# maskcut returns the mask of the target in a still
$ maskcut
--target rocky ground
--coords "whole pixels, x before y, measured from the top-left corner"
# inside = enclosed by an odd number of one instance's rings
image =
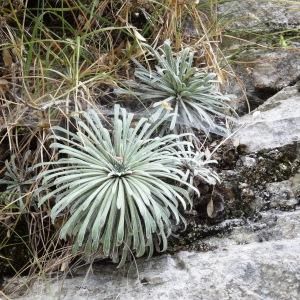
[[[300,258],[300,154],[300,125],[299,121],[300,111],[300,94],[296,85],[284,89],[268,100],[256,110],[259,114],[252,114],[242,117],[238,126],[242,126],[231,142],[239,153],[231,153],[232,165],[226,163],[227,168],[222,171],[223,182],[217,189],[217,194],[212,194],[213,208],[216,212],[211,224],[201,223],[198,214],[190,219],[188,231],[175,242],[176,247],[170,251],[174,254],[158,256],[147,262],[141,259],[119,271],[112,265],[97,263],[88,273],[88,267],[83,267],[73,272],[73,278],[53,279],[35,283],[30,293],[19,299],[148,299],[152,297],[158,299],[300,299],[300,268],[297,262]],[[223,195],[221,200],[215,195]],[[186,250],[177,252],[180,248]],[[242,150],[237,150],[240,145]]]
[[[154,258],[147,262],[141,260],[126,269],[118,270],[108,265],[94,265],[88,276],[86,267],[78,270],[72,279],[56,280],[48,285],[44,283],[36,283],[31,294],[20,299],[139,299],[210,299],[299,299],[300,291],[300,267],[298,263],[300,256],[299,250],[300,240],[300,209],[290,212],[270,211],[262,213],[260,221],[241,224],[236,220],[229,221],[234,223],[231,233],[226,236],[209,238],[201,241],[215,247],[215,250],[204,253],[183,251],[173,255],[165,255]]]
[[[195,203],[195,215],[190,217],[188,229],[178,240],[171,244],[169,254],[155,257],[148,261],[140,259],[118,271],[114,265],[100,263],[96,264],[90,269],[86,266],[73,271],[72,277],[45,279],[36,282],[27,295],[23,295],[18,299],[150,299],[282,299],[300,299],[300,182],[300,94],[299,90],[300,66],[300,46],[293,40],[293,47],[254,49],[247,49],[238,54],[238,58],[245,63],[234,66],[235,71],[244,83],[252,112],[241,117],[236,127],[236,133],[219,154],[220,170],[223,181],[212,193],[202,194],[202,199]],[[219,12],[232,21],[228,26],[229,30],[241,30],[250,29],[259,32],[272,32],[276,30],[296,30],[300,28],[300,1],[288,1],[282,5],[277,1],[254,1],[227,1],[219,7]],[[238,96],[242,95],[241,87],[232,82],[229,89]],[[207,205],[210,217],[206,216],[205,223],[199,212]],[[240,112],[245,112],[245,107],[239,106]]]
[[[99,263],[94,265],[88,273],[88,267],[83,267],[75,271],[72,278],[54,279],[35,283],[31,292],[19,299],[103,299],[168,299],[300,299],[300,268],[298,262],[300,258],[300,176],[299,133],[300,97],[297,87],[287,87],[256,110],[262,112],[256,119],[251,115],[243,117],[240,122],[245,123],[232,142],[238,140],[244,148],[230,168],[221,172],[224,180],[217,192],[223,195],[223,209],[217,211],[214,224],[210,225],[197,222],[197,216],[190,222],[188,233],[181,238],[182,245],[180,249],[189,249],[189,251],[181,251],[156,257],[147,262],[141,259],[119,271],[113,266]]]

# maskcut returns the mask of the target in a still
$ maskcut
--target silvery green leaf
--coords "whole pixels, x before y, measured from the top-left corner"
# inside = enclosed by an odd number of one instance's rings
[[[223,135],[227,132],[227,128],[222,129],[222,125],[220,125],[215,117],[225,118],[228,116],[235,115],[231,102],[233,97],[229,95],[223,95],[219,91],[218,86],[219,82],[216,78],[216,74],[208,72],[203,69],[199,69],[193,66],[194,58],[194,53],[191,49],[187,48],[176,54],[172,52],[171,44],[168,39],[160,48],[156,49],[147,44],[143,44],[149,52],[156,60],[157,65],[152,70],[148,70],[135,60],[136,66],[135,74],[136,81],[127,81],[128,92],[124,88],[122,93],[134,95],[146,104],[152,105],[157,110],[161,110],[160,103],[171,97],[175,100],[166,109],[176,111],[176,116],[173,116],[172,121],[166,120],[165,125],[171,130],[176,130],[177,127],[183,126],[202,130],[207,133],[212,132]]]
[[[91,254],[102,249],[105,256],[109,256],[114,262],[120,259],[120,265],[125,262],[131,251],[137,256],[142,256],[147,252],[151,256],[155,245],[161,244],[161,250],[165,250],[167,246],[167,238],[172,233],[171,218],[179,222],[184,220],[178,211],[180,205],[184,209],[191,203],[190,194],[178,185],[197,191],[190,183],[183,180],[183,173],[178,153],[184,151],[179,147],[192,149],[190,142],[181,139],[189,134],[177,135],[155,136],[156,132],[166,120],[172,118],[172,114],[164,115],[152,122],[145,118],[133,123],[133,115],[116,105],[114,111],[112,131],[108,131],[95,111],[91,110],[86,112],[76,120],[76,133],[70,133],[65,129],[56,126],[56,133],[60,133],[64,136],[53,136],[52,147],[57,148],[59,160],[44,164],[49,168],[38,176],[43,179],[43,188],[39,192],[45,191],[44,196],[40,197],[39,205],[50,199],[56,200],[51,210],[51,216],[54,222],[63,214],[69,213],[69,217],[63,225],[60,234],[61,238],[71,238],[74,251],[83,251],[87,254]]]

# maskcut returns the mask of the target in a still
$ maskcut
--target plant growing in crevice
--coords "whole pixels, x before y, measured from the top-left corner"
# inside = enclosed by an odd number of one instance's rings
[[[145,47],[156,61],[155,70],[150,70],[141,65],[138,61],[134,60],[137,67],[134,73],[136,81],[126,81],[127,89],[118,89],[119,93],[131,94],[148,103],[152,103],[155,115],[158,116],[171,111],[173,115],[170,122],[169,129],[174,130],[176,126],[185,126],[202,130],[207,133],[212,132],[224,135],[228,131],[225,125],[219,125],[218,118],[228,119],[234,112],[231,103],[231,96],[220,93],[218,87],[218,82],[214,73],[210,73],[193,66],[194,60],[194,52],[189,48],[184,49],[176,55],[172,52],[171,44],[168,39],[160,48],[156,49],[144,43]]]
[[[167,247],[167,238],[172,233],[171,218],[178,223],[185,220],[179,211],[179,205],[184,209],[191,203],[188,191],[179,185],[188,186],[198,192],[195,188],[183,180],[184,174],[181,169],[180,146],[191,145],[189,142],[179,141],[180,136],[174,134],[152,138],[157,129],[165,120],[164,118],[153,124],[142,118],[134,126],[133,115],[116,105],[114,109],[114,116],[113,127],[111,131],[105,128],[96,112],[91,110],[76,118],[77,128],[76,134],[60,127],[53,128],[56,133],[54,137],[58,141],[53,143],[51,147],[58,149],[60,160],[48,163],[52,168],[41,173],[43,189],[50,191],[39,200],[40,206],[49,199],[55,197],[56,203],[51,211],[51,216],[54,222],[63,212],[70,212],[68,219],[61,229],[60,237],[64,239],[68,236],[73,237],[73,251],[83,250],[87,255],[101,251],[105,257],[110,257],[117,263],[121,257],[120,266],[124,263],[130,252],[134,252],[138,258],[148,252],[149,257],[152,255],[155,247],[164,251]]]
[[[5,163],[6,170],[2,179],[0,179],[0,184],[6,185],[5,192],[1,196],[1,200],[4,204],[9,205],[14,205],[18,207],[22,210],[26,207],[27,198],[29,199],[32,195],[32,187],[35,182],[33,167],[30,165],[29,160],[32,151],[27,151],[22,158],[22,161],[16,160],[16,156],[12,154],[10,161],[6,160]]]
[[[188,151],[179,151],[182,163],[182,169],[184,172],[184,176],[183,180],[187,182],[191,185],[196,186],[201,181],[207,183],[211,185],[215,185],[221,181],[216,171],[212,169],[212,165],[217,163],[217,161],[211,158],[211,153],[207,148],[204,152],[199,149],[196,151],[192,150],[188,145]]]

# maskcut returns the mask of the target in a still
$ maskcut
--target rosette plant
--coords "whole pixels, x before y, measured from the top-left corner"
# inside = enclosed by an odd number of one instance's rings
[[[10,160],[6,160],[5,163],[6,170],[4,174],[3,178],[0,178],[0,184],[6,186],[6,189],[2,196],[5,204],[13,207],[17,207],[22,210],[26,208],[25,204],[29,195],[31,196],[31,190],[32,186],[35,182],[35,178],[33,175],[33,167],[30,165],[29,160],[32,151],[27,151],[24,155],[20,160],[13,154]]]
[[[223,135],[227,133],[226,126],[219,124],[217,118],[224,119],[230,117],[234,112],[231,103],[232,98],[219,92],[218,86],[218,82],[214,73],[210,73],[193,66],[194,60],[194,52],[189,48],[184,49],[176,55],[173,54],[169,39],[160,48],[156,49],[147,44],[143,44],[157,63],[155,69],[149,70],[135,60],[134,61],[137,66],[134,75],[137,80],[127,81],[126,84],[128,89],[119,89],[119,93],[124,93],[133,94],[142,101],[147,103],[151,103],[156,115],[161,115],[165,113],[172,112],[172,117],[169,122],[169,129],[173,131],[177,126],[195,128],[202,130],[207,133],[212,132]]]
[[[215,185],[220,182],[220,178],[216,171],[213,170],[212,165],[217,163],[217,161],[211,158],[211,153],[207,148],[205,151],[201,151],[201,149],[193,150],[188,145],[187,147],[188,151],[180,151],[179,154],[181,158],[182,166],[182,170],[184,171],[185,175],[183,179],[184,181],[188,182],[192,185],[196,186],[198,184],[194,181],[199,181],[205,182],[211,185]]]
[[[184,173],[181,169],[181,158],[178,154],[179,148],[189,144],[189,142],[179,140],[180,136],[172,134],[152,138],[157,129],[166,119],[162,119],[154,124],[143,118],[133,123],[133,114],[127,112],[116,105],[114,109],[114,119],[110,130],[104,127],[100,118],[94,110],[84,112],[81,116],[76,118],[77,132],[73,133],[61,127],[54,127],[54,141],[50,147],[58,149],[59,160],[47,163],[50,167],[41,173],[43,189],[48,191],[39,199],[39,205],[50,199],[56,199],[51,211],[51,216],[54,222],[60,215],[68,212],[67,220],[63,225],[60,232],[60,237],[64,239],[68,236],[72,238],[74,251],[82,250],[87,254],[102,252],[105,257],[110,257],[117,263],[121,257],[120,265],[124,263],[131,252],[139,257],[147,253],[151,257],[155,247],[162,251],[166,250],[168,237],[172,231],[172,222],[185,222],[179,211],[180,206],[184,209],[192,203],[187,189],[191,188],[198,191],[184,180]]]

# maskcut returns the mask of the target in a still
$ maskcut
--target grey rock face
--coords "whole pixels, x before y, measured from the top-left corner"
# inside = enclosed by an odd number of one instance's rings
[[[241,73],[244,81],[249,92],[258,92],[261,90],[267,89],[278,90],[283,88],[296,81],[300,74],[300,51],[295,50],[287,50],[284,49],[280,50],[249,50],[240,55],[238,58],[244,62],[237,71],[237,73]]]
[[[110,266],[104,265],[94,265],[92,274],[86,275],[86,268],[81,269],[74,278],[62,280],[55,280],[50,284],[36,283],[30,294],[19,299],[91,299],[120,299],[124,300],[137,299],[175,299],[217,299],[300,299],[300,267],[298,263],[300,256],[300,224],[299,211],[288,213],[266,214],[256,226],[249,224],[236,229],[226,238],[216,238],[206,240],[219,246],[213,251],[205,253],[187,252],[180,252],[173,256],[169,255],[154,258],[148,262],[139,260],[136,267],[133,263],[129,269],[117,270]],[[269,237],[264,239],[258,239],[259,235]]]
[[[240,128],[233,138],[234,143],[246,145],[249,152],[256,152],[265,149],[272,149],[294,143],[300,143],[300,94],[297,85],[293,87],[287,87],[269,99],[262,105],[257,108],[252,114],[243,116],[239,121],[237,127],[241,127]]]
[[[222,25],[226,31],[233,31],[244,40],[248,40],[250,35],[254,38],[253,32],[262,38],[263,35],[281,31],[284,36],[287,31],[291,36],[295,34],[295,38],[287,42],[286,47],[275,47],[270,40],[256,40],[257,44],[265,46],[255,49],[245,49],[240,53],[243,48],[238,40],[227,41],[232,44],[225,46],[223,50],[228,54],[239,53],[234,59],[236,63],[232,65],[235,74],[239,80],[232,80],[225,89],[238,96],[235,107],[241,114],[248,110],[246,106],[246,95],[249,102],[251,110],[262,104],[267,99],[283,88],[295,83],[300,77],[300,54],[299,50],[300,46],[297,40],[297,31],[300,27],[300,1],[282,1],[272,0],[268,1],[250,0],[244,1],[231,0],[220,1],[218,7],[219,19],[222,20]],[[280,35],[277,35],[278,42],[278,46]],[[243,83],[243,88],[239,82]],[[250,47],[254,46],[249,44]]]
[[[248,244],[256,242],[276,241],[288,239],[294,239],[299,237],[300,225],[299,219],[300,217],[300,210],[288,212],[285,212],[277,210],[272,210],[261,213],[259,218],[255,221],[245,220],[243,224],[240,223],[238,226],[232,226],[230,233],[228,235],[224,235],[220,237],[211,237],[205,240],[211,247],[221,248],[221,246]]]
[[[300,52],[298,47],[292,50],[283,49],[279,50],[248,50],[239,55],[240,56],[236,59],[244,63],[236,64],[233,67],[236,75],[243,83],[246,94],[250,104],[251,110],[262,104],[271,96],[275,94],[281,89],[294,84],[300,77]],[[238,109],[244,109],[246,104],[244,98],[244,93],[240,85],[235,81],[231,81],[226,89],[232,93],[234,93],[240,101],[236,105]]]
[[[290,209],[294,207],[300,202],[296,199],[292,189],[292,182],[288,180],[285,180],[287,181],[268,183],[266,186],[266,193],[270,193],[270,207],[274,208],[285,209]]]
[[[139,299],[181,299],[219,299],[251,299],[255,300],[300,299],[300,267],[298,263],[300,256],[300,209],[294,206],[299,199],[298,190],[300,180],[297,172],[299,165],[295,151],[293,140],[289,140],[288,131],[285,132],[286,138],[282,149],[277,149],[277,140],[273,141],[269,136],[260,136],[268,131],[252,133],[253,127],[245,127],[244,135],[268,140],[271,150],[242,155],[235,164],[234,170],[227,170],[224,191],[228,189],[230,195],[235,198],[233,191],[238,190],[243,201],[249,201],[249,205],[259,209],[263,208],[265,204],[259,205],[259,196],[263,204],[267,198],[270,207],[277,209],[258,213],[255,220],[241,218],[233,220],[226,220],[218,225],[214,236],[194,240],[207,252],[191,252],[183,251],[173,255],[165,255],[153,258],[148,262],[142,259],[118,271],[115,266],[103,263],[93,266],[93,272],[87,273],[87,266],[75,271],[73,278],[58,279],[36,282],[27,295],[19,298],[24,300],[53,299],[75,300],[80,299],[120,299],[124,300]],[[256,117],[248,116],[252,121],[259,117],[260,122],[269,122],[270,111],[277,109],[270,120],[276,124],[277,118],[286,122],[291,118],[296,118],[300,116],[297,112],[299,99],[296,87],[289,87],[271,99],[261,109],[261,114]],[[289,132],[294,132],[296,123],[290,122]],[[255,145],[259,149],[264,140]],[[292,210],[287,212],[279,209]],[[275,130],[276,126],[269,127]],[[232,182],[227,181],[232,177]]]
[[[214,231],[214,235],[209,236],[201,239],[198,238],[188,250],[189,251],[198,251],[205,252],[218,249],[223,249],[229,246],[236,245],[244,245],[259,242],[273,241],[298,238],[300,230],[300,224],[299,220],[300,216],[300,210],[298,209],[289,212],[274,209],[258,213],[255,218],[249,219],[232,219],[226,220],[216,225],[206,226],[207,231],[209,230]]]
[[[250,0],[244,1],[234,1],[226,1],[218,6],[218,10],[220,15],[227,20],[227,27],[231,29],[242,29],[260,31],[280,29],[295,29],[300,28],[300,5],[299,1],[279,1],[275,0],[267,1]]]
[[[234,148],[229,148],[231,155],[229,158],[232,163],[229,170],[224,169],[219,173],[222,180],[221,184],[216,187],[217,194],[222,196],[224,207],[224,211],[220,212],[217,217],[218,221],[223,221],[224,219],[233,218],[250,217],[261,211],[273,208],[285,210],[293,210],[295,205],[300,199],[300,177],[299,173],[300,163],[299,147],[296,142],[279,148],[264,150],[254,153],[238,153],[238,148],[233,156]],[[214,201],[214,194],[206,196],[202,196],[201,200],[208,199],[207,201],[211,199]],[[240,151],[245,151],[243,146]],[[226,163],[225,168],[228,167],[228,163]],[[220,153],[224,154],[224,150]],[[247,137],[247,130],[245,134]]]
[[[297,199],[300,199],[300,168],[298,172],[298,173],[293,175],[290,179],[291,183],[292,190],[294,194]]]
[[[251,71],[253,80],[253,85],[256,90],[269,88],[274,90],[281,89],[287,86],[291,83],[295,81],[300,75],[300,51],[292,51],[283,50],[279,51],[274,51],[270,52],[262,51],[256,51],[252,52],[253,57],[258,60],[254,63]]]

